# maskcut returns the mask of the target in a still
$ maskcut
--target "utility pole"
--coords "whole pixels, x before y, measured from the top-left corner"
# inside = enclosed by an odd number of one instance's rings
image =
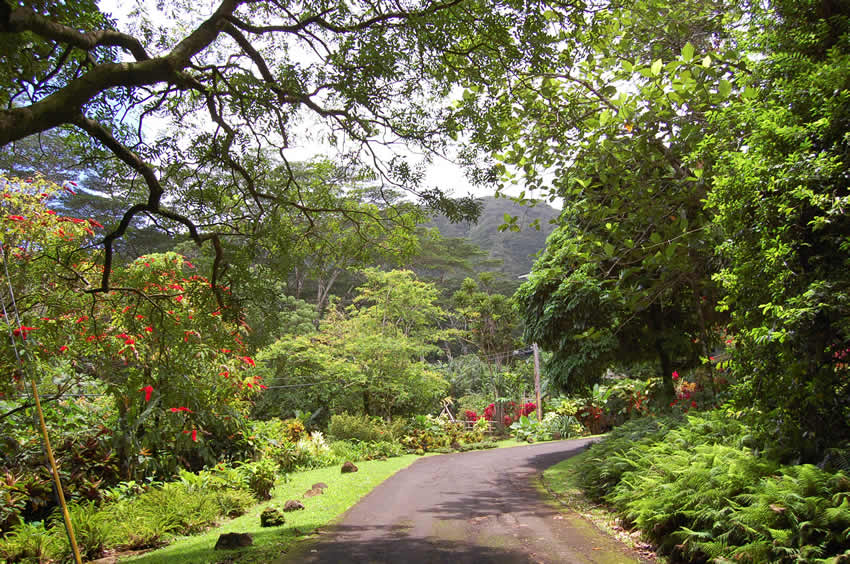
[[[538,421],[542,421],[541,389],[540,391],[540,367],[538,346],[536,342],[532,344],[534,360],[534,371],[537,412],[537,417]]]

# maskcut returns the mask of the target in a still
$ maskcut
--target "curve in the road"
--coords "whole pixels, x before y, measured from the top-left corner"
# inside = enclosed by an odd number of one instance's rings
[[[581,451],[590,441],[583,439],[510,448],[422,458],[385,481],[353,507],[317,541],[300,546],[285,558],[285,562],[381,564],[412,563],[595,563],[616,564],[640,561],[636,555],[580,517],[562,514],[544,501],[532,483],[532,478],[547,468]]]

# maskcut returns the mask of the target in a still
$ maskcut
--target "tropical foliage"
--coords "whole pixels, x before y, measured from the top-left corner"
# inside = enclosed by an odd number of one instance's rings
[[[56,557],[64,551],[39,435],[31,424],[32,392],[39,389],[60,472],[86,557],[95,558],[107,547],[148,547],[202,528],[263,498],[288,472],[380,457],[493,446],[486,436],[508,429],[522,441],[614,431],[592,454],[584,485],[676,560],[814,561],[843,555],[847,541],[847,449],[850,439],[850,279],[847,214],[850,105],[850,11],[842,1],[615,0],[604,3],[495,0],[322,3],[220,0],[205,15],[165,0],[115,21],[93,2],[0,2],[0,291],[0,485],[0,551],[7,560]],[[493,200],[451,199],[445,186],[428,186],[423,166],[445,155],[465,163],[472,182],[499,187]],[[542,200],[563,206],[528,278],[511,297],[533,249],[529,232],[553,217]],[[534,416],[532,342],[544,348],[542,422]],[[293,161],[307,142],[325,143],[333,157]],[[485,225],[451,225],[482,215]]]

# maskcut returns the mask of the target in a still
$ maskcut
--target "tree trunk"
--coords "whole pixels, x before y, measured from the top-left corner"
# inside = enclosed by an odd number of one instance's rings
[[[337,278],[341,272],[341,269],[335,269],[326,282],[322,282],[321,277],[318,281],[317,296],[316,311],[321,316],[326,305],[331,289]]]
[[[671,360],[661,339],[655,341],[656,350],[658,354],[660,364],[662,380],[663,399],[665,406],[673,401],[675,394],[674,385],[672,375],[672,367]]]

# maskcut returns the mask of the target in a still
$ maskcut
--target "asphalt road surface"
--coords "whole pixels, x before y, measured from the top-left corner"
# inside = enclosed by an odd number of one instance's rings
[[[467,563],[618,563],[641,562],[637,555],[578,516],[560,513],[554,505],[546,503],[532,482],[534,477],[548,467],[582,451],[590,440],[580,439],[504,449],[497,449],[423,458],[386,480],[347,512],[337,524],[326,530],[318,540],[301,545],[287,556],[286,562],[379,564],[434,563],[460,564]]]

